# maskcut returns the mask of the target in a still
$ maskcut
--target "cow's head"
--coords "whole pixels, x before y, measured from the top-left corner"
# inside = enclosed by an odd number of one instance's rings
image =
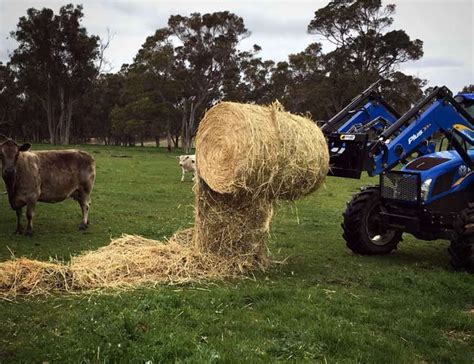
[[[182,164],[186,163],[184,162],[190,158],[190,156],[188,155],[181,155],[178,157],[179,161],[179,165],[182,166],[184,165]]]
[[[26,143],[20,146],[13,140],[9,138],[3,137],[7,140],[0,144],[0,158],[2,166],[2,177],[5,179],[14,179],[16,175],[16,167],[19,156],[21,152],[28,151],[31,147],[31,143]]]

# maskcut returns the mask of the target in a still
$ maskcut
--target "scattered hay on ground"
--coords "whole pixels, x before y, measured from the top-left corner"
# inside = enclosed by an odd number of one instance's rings
[[[74,278],[73,289],[113,288],[168,282],[168,283],[181,283],[208,278],[217,278],[231,276],[235,274],[230,266],[230,262],[219,262],[217,257],[212,254],[204,254],[190,244],[184,245],[177,238],[189,239],[188,233],[182,233],[166,243],[144,238],[140,236],[126,235],[113,241],[107,246],[86,253],[72,259],[70,265],[70,269]]]
[[[72,281],[71,272],[67,265],[56,262],[45,262],[23,258],[19,258],[0,263],[0,296],[15,296],[23,294],[41,294],[53,291],[69,291],[72,287]]]
[[[277,103],[267,107],[223,102],[208,111],[200,125],[196,139],[197,157],[197,181],[195,187],[195,227],[177,233],[164,243],[134,235],[125,235],[113,241],[107,246],[73,257],[69,263],[34,261],[22,258],[0,263],[0,295],[37,294],[54,291],[78,291],[102,288],[126,288],[145,284],[176,283],[233,277],[249,271],[268,268],[267,242],[275,202],[280,199],[291,200],[306,195],[320,187],[328,171],[329,157],[326,143],[322,133],[312,121],[288,113]]]
[[[69,263],[53,262],[44,262],[22,258],[0,263],[0,296],[8,297],[20,295],[33,295],[64,291],[73,292],[103,288],[128,288],[140,285],[153,285],[162,283],[175,284],[206,279],[218,279],[234,277],[247,271],[248,266],[243,258],[236,256],[224,259],[220,256],[210,253],[204,253],[190,245],[182,245],[174,239],[164,243],[134,235],[124,235],[120,238],[113,240],[110,244],[94,251],[90,251],[72,258]],[[180,234],[177,236],[189,238],[187,234]]]

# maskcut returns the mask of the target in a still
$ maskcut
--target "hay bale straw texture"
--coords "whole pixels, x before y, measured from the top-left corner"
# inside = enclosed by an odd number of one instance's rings
[[[201,122],[196,139],[196,159],[200,177],[205,180],[211,189],[222,194],[238,194],[246,192],[253,197],[262,197],[294,200],[315,190],[321,185],[328,171],[329,159],[326,141],[320,129],[309,119],[285,112],[279,102],[266,107],[256,105],[222,102],[208,111]]]
[[[15,296],[21,294],[41,294],[53,291],[79,291],[103,288],[128,288],[143,284],[178,283],[208,279],[234,277],[255,269],[264,269],[268,266],[267,245],[275,202],[280,199],[292,200],[310,193],[321,186],[329,169],[329,158],[326,142],[320,130],[311,120],[285,112],[278,102],[266,107],[261,106],[222,102],[209,110],[201,122],[196,138],[197,160],[197,180],[195,186],[195,227],[180,231],[164,243],[138,236],[126,235],[95,251],[86,252],[71,259],[69,263],[36,261],[22,258],[0,263],[0,296]]]

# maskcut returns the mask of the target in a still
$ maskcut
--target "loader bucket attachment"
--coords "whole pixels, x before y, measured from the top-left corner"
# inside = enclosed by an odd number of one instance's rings
[[[333,133],[327,136],[328,142],[330,158],[330,170],[328,175],[333,176],[349,178],[360,179],[363,170],[368,159],[367,150],[368,134],[349,134]]]

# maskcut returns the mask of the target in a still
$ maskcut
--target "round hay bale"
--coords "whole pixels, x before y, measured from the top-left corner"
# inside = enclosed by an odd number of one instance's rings
[[[263,196],[270,199],[275,198],[293,200],[314,191],[322,184],[329,168],[329,159],[327,143],[322,133],[315,123],[306,118],[285,112],[279,103],[275,103],[270,106],[263,106],[225,102],[221,102],[208,111],[200,124],[196,139],[196,155],[198,174],[213,191],[223,194],[239,194],[244,192],[254,197]]]

